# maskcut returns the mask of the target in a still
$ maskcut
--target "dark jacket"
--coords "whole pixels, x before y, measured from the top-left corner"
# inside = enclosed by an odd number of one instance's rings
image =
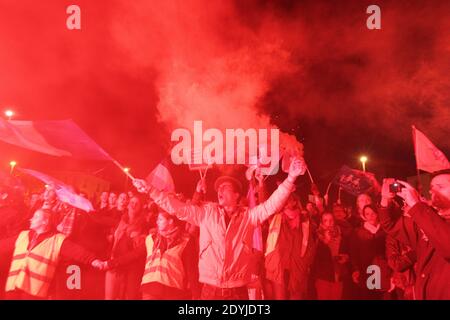
[[[319,240],[317,246],[314,262],[312,269],[314,278],[323,280],[331,282],[336,282],[342,281],[343,277],[348,276],[348,263],[339,264],[335,257],[333,257],[329,246],[323,242],[324,241]],[[349,247],[348,238],[341,236],[338,253],[341,255],[349,255]]]
[[[389,235],[386,237],[386,255],[389,267],[393,270],[392,279],[394,286],[395,284],[397,297],[398,299],[414,300],[413,292],[413,288],[415,280],[415,276],[414,267],[416,259],[416,253],[408,246]]]
[[[409,246],[416,252],[417,261],[416,268],[417,277],[415,287],[415,299],[440,300],[450,300],[450,221],[441,217],[430,207],[424,203],[418,203],[408,212],[411,218],[403,216],[396,220],[392,218],[394,207],[382,208],[378,212],[383,229],[395,238]]]
[[[368,270],[368,266],[375,265],[380,268],[381,276],[381,289],[384,291],[389,289],[390,270],[388,266],[385,253],[386,253],[386,234],[381,227],[374,235],[362,226],[356,229],[351,239],[350,248],[351,266],[353,271],[359,271],[361,276],[360,277],[359,286],[365,290],[367,289],[367,279],[371,274]]]

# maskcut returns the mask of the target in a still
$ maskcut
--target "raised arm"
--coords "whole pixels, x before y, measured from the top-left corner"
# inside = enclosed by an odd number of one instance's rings
[[[195,205],[191,203],[186,203],[176,198],[175,195],[162,191],[158,190],[151,186],[149,186],[144,180],[136,179],[132,182],[139,192],[144,193],[148,193],[155,203],[164,210],[170,214],[175,216],[179,219],[187,222],[194,225],[199,226],[205,215],[205,210],[203,206]]]
[[[421,228],[430,242],[436,249],[436,251],[446,259],[450,260],[450,223],[443,218],[438,215],[433,209],[423,202],[420,202],[413,206],[409,212],[412,218],[419,228]]]
[[[399,194],[399,196],[403,198],[406,204],[411,208],[409,213],[415,223],[424,233],[438,253],[446,259],[450,259],[450,223],[449,223],[428,205],[420,201],[419,193],[410,185],[403,181],[398,181],[405,186]]]
[[[194,194],[193,194],[191,203],[195,205],[196,205],[200,204],[203,199],[204,194],[206,194],[206,180],[207,179],[203,178],[202,179],[198,181]]]
[[[306,165],[303,159],[296,159],[292,161],[289,170],[289,174],[287,178],[281,183],[271,196],[267,200],[255,207],[249,210],[249,217],[251,220],[252,224],[257,225],[263,222],[271,216],[282,209],[286,201],[289,197],[291,193],[294,189],[294,184],[297,177],[306,173]]]
[[[419,237],[419,233],[412,219],[407,217],[401,216],[402,212],[397,213],[394,204],[393,199],[395,195],[389,191],[389,185],[396,180],[393,179],[383,179],[381,206],[378,211],[381,226],[384,231],[395,239],[409,246],[415,250]],[[396,216],[400,218],[393,219],[393,216]]]

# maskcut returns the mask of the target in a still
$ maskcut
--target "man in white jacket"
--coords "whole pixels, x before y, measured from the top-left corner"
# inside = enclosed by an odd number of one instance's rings
[[[294,159],[290,165],[288,177],[281,183],[268,200],[251,209],[239,206],[238,201],[242,191],[239,181],[234,178],[225,176],[218,178],[215,184],[219,203],[207,203],[200,205],[194,205],[180,201],[173,195],[158,190],[149,185],[143,180],[135,179],[133,183],[140,192],[147,192],[157,205],[169,213],[175,215],[179,219],[200,227],[199,256],[199,280],[203,285],[201,298],[206,300],[217,299],[223,300],[248,299],[246,284],[251,283],[251,264],[253,232],[256,227],[281,209],[293,190],[296,178],[306,173],[306,165],[303,159]]]

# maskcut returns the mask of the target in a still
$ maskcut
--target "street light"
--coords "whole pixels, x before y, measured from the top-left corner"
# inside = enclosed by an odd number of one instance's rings
[[[10,162],[9,164],[11,168],[10,169],[10,174],[12,174],[16,165],[17,165],[17,162],[15,161],[10,161]]]
[[[11,110],[6,110],[5,112],[5,116],[9,119],[7,120],[12,120],[10,119],[14,116],[14,112]]]
[[[363,171],[366,172],[366,163],[368,160],[367,156],[364,156],[364,155],[360,157],[360,161],[362,164]]]

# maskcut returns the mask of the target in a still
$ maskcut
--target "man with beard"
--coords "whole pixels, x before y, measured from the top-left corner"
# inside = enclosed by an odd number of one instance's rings
[[[405,244],[410,246],[416,253],[417,259],[416,270],[417,278],[414,289],[415,299],[438,300],[450,300],[450,169],[434,173],[430,186],[431,206],[421,201],[419,194],[412,186],[405,182],[399,181],[404,187],[397,195],[402,198],[409,209],[408,216],[402,216],[396,221],[391,217],[394,210],[393,199],[395,195],[389,191],[389,185],[395,180],[386,178],[383,183],[380,216],[381,223],[386,232]]]

